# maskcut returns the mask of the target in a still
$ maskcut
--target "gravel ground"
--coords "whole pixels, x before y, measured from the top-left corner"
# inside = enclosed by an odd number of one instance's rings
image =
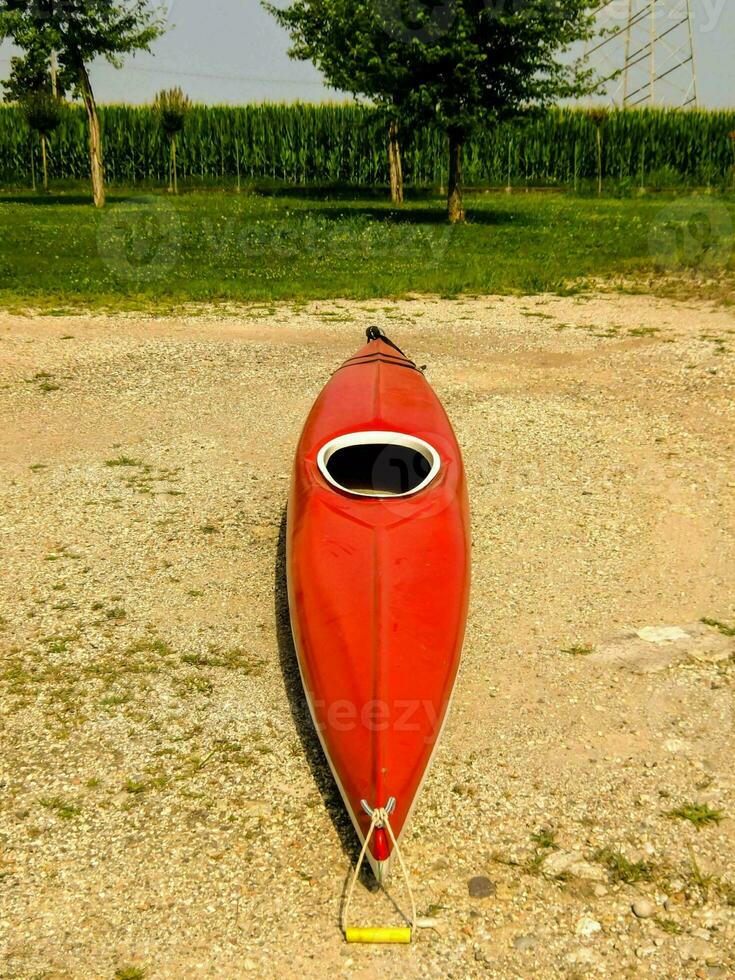
[[[735,316],[711,305],[608,295],[265,307],[173,318],[0,316],[0,656],[0,976],[5,978],[360,977],[729,977],[735,975],[735,710],[734,567]],[[344,945],[338,927],[340,900],[356,851],[354,838],[305,716],[284,609],[282,523],[292,454],[301,423],[330,371],[362,343],[363,329],[375,321],[423,365],[457,427],[470,479],[475,580],[463,664],[446,736],[404,842],[420,911],[436,921],[410,948]],[[357,916],[366,922],[397,920],[388,897],[368,889],[357,894]],[[406,907],[398,877],[390,896]]]

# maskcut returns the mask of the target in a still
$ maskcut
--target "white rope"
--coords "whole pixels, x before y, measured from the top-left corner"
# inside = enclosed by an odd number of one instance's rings
[[[363,808],[371,817],[370,827],[365,837],[358,861],[354,870],[342,912],[342,931],[346,933],[348,914],[354,891],[369,844],[375,830],[384,827],[387,831],[397,856],[409,896],[411,907],[411,913],[410,926],[413,931],[417,924],[417,914],[414,896],[411,888],[409,876],[396,838],[391,825],[389,817],[395,806],[395,799],[391,797],[385,807],[370,809],[366,802],[362,801]]]
[[[414,929],[417,923],[417,913],[414,895],[410,883],[410,879],[399,846],[386,812],[384,823],[398,858],[401,869],[409,896],[411,907],[411,928]]]

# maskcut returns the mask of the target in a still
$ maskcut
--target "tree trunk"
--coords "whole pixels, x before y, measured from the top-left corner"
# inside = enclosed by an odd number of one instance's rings
[[[168,194],[175,194],[175,156],[176,152],[175,145],[175,135],[171,134],[169,137],[169,175]]]
[[[449,130],[449,164],[448,187],[448,214],[449,222],[453,224],[464,222],[465,214],[462,197],[462,134],[456,130]]]
[[[402,204],[404,200],[404,188],[402,166],[399,141],[398,140],[398,124],[396,120],[392,119],[389,125],[389,139],[388,152],[391,201],[395,204]]]
[[[40,133],[42,154],[43,174],[43,187],[45,192],[48,192],[49,187],[48,174],[47,149],[46,133]]]
[[[101,133],[99,117],[95,100],[88,73],[84,64],[80,63],[78,70],[78,76],[81,95],[87,112],[89,129],[89,140],[90,168],[94,203],[96,207],[104,207],[105,201],[104,171],[103,167]]]

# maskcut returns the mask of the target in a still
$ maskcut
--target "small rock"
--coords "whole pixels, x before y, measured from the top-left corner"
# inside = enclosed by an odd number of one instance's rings
[[[621,632],[600,643],[589,657],[587,662],[631,671],[636,674],[650,674],[662,672],[686,663],[718,663],[728,661],[735,652],[735,639],[723,635],[700,623],[695,623],[684,626],[646,627],[639,630]]]
[[[664,908],[669,912],[676,910],[686,903],[686,893],[682,890],[677,890],[665,898],[664,903]]]
[[[678,627],[645,627],[636,631],[637,635],[645,641],[659,644],[662,643],[675,642],[689,639],[689,633]]]
[[[655,955],[657,948],[654,944],[649,942],[636,947],[635,954],[637,958],[642,959]]]
[[[415,924],[416,928],[425,929],[438,929],[439,925],[439,920],[434,917],[417,917],[414,924]]]
[[[631,906],[633,913],[640,919],[652,918],[656,913],[656,908],[653,903],[646,899],[637,899]]]
[[[537,944],[537,938],[533,935],[521,935],[516,937],[513,942],[513,945],[516,950],[523,951],[527,951],[533,949]]]
[[[491,968],[495,965],[494,954],[493,950],[487,951],[481,948],[476,948],[474,952],[474,959],[485,966]]]
[[[604,885],[597,883],[599,884],[595,884],[593,890],[595,897],[600,898],[605,897],[608,893],[608,889]]]
[[[573,951],[566,955],[565,960],[570,966],[596,966],[600,961],[600,957],[590,948],[584,947],[577,950]]]
[[[439,871],[446,870],[450,867],[447,859],[440,857],[431,865],[431,871]]]
[[[498,890],[495,883],[485,876],[474,876],[469,880],[468,885],[469,896],[472,898],[486,898],[494,896]]]
[[[707,967],[707,976],[716,980],[721,980],[719,979],[728,977],[729,973],[728,969],[721,965],[711,965]]]
[[[705,912],[703,919],[704,929],[712,931],[716,931],[720,929],[726,930],[730,917],[725,910],[717,910],[713,909]]]
[[[590,938],[603,930],[601,924],[596,920],[588,916],[582,916],[577,922],[575,928],[576,935],[583,938]]]
[[[714,962],[714,948],[707,942],[698,938],[693,938],[683,943],[679,950],[681,958],[684,962],[695,961]]]
[[[563,887],[565,892],[581,903],[587,905],[589,901],[595,898],[595,884],[590,881],[573,877],[569,877],[565,879]]]
[[[558,878],[564,875],[568,875],[585,880],[603,883],[607,881],[607,876],[603,868],[585,861],[584,857],[578,852],[557,851],[551,854],[543,863],[542,872],[545,877],[552,878]]]

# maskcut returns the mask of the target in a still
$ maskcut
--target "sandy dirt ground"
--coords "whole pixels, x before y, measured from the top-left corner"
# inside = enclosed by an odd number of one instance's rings
[[[735,975],[735,695],[734,584],[735,316],[707,304],[612,296],[312,304],[170,318],[0,316],[0,978],[381,977],[729,977]],[[474,581],[466,643],[451,719],[404,844],[421,914],[435,920],[410,947],[347,947],[338,931],[340,903],[357,847],[306,716],[288,630],[283,577],[282,525],[292,457],[301,422],[331,371],[361,344],[370,323],[380,324],[426,371],[456,426],[471,485]],[[367,923],[397,921],[396,909],[364,879],[356,898],[356,916]],[[396,877],[390,895],[405,910],[406,897]]]

